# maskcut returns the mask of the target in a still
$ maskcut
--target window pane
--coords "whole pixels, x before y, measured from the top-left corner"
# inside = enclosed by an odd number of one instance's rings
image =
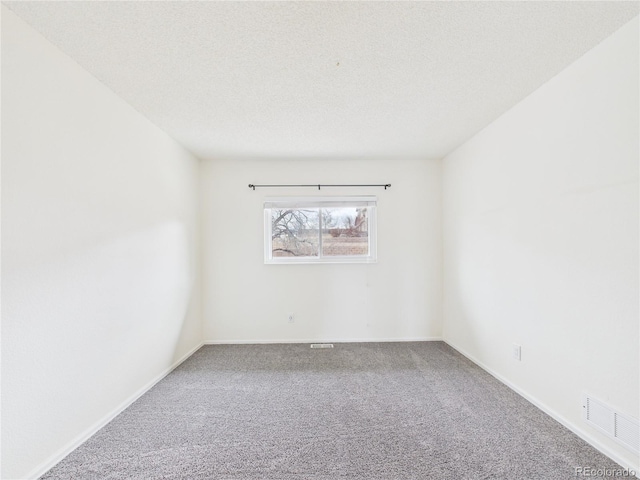
[[[319,250],[319,236],[318,232],[319,224],[319,209],[271,209],[272,231],[272,257],[317,257]]]
[[[341,207],[337,208],[322,208],[323,229],[322,244],[322,256],[367,256],[369,253],[369,224],[368,219],[369,209],[366,207]]]

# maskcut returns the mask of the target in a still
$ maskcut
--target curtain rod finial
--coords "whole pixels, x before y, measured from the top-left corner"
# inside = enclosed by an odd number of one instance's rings
[[[386,189],[391,187],[391,184],[385,184],[384,187],[385,191]]]
[[[251,184],[249,184],[248,187],[251,188],[255,191],[255,185]]]

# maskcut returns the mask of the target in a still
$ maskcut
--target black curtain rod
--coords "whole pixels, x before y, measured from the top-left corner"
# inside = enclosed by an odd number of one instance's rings
[[[267,185],[259,185],[249,184],[248,187],[254,190],[258,187],[259,188],[286,187],[317,187],[319,191],[323,187],[384,187],[385,190],[391,187],[391,184],[337,184],[333,185],[323,184],[301,184],[295,185],[291,184],[285,185],[277,185],[273,184]]]

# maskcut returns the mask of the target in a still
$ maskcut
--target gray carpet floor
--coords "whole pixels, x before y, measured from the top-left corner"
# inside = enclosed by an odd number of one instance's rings
[[[42,479],[363,479],[576,479],[574,467],[619,468],[619,466],[442,342],[336,344],[334,349],[310,349],[308,344],[205,346],[45,475]]]

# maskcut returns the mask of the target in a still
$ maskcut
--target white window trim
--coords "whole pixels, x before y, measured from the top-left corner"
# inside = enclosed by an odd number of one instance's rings
[[[327,196],[325,197],[276,197],[266,198],[264,202],[264,260],[266,264],[365,264],[377,263],[377,196]],[[368,231],[369,255],[337,256],[322,256],[322,235],[319,236],[319,257],[272,257],[272,232],[271,209],[276,208],[319,208],[342,207],[352,207],[365,206],[369,208],[368,225]],[[320,232],[323,227],[320,223]]]

